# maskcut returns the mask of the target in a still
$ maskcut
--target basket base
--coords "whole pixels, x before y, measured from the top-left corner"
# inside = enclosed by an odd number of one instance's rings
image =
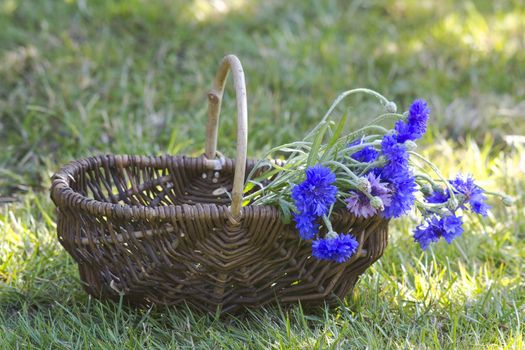
[[[288,306],[300,304],[306,310],[314,310],[323,306],[335,307],[341,304],[343,299],[352,292],[360,276],[376,261],[381,257],[387,245],[387,225],[376,231],[373,240],[374,244],[368,245],[366,256],[353,262],[345,272],[344,282],[339,281],[327,295],[306,295],[305,297],[287,298],[283,300],[278,296],[258,302],[241,302],[237,300],[233,302],[219,303],[191,298],[171,298],[165,293],[149,293],[148,295],[135,293],[126,294],[104,276],[109,275],[97,268],[91,268],[86,264],[79,264],[79,272],[85,292],[98,299],[118,302],[121,298],[124,304],[134,307],[167,307],[181,305],[186,305],[193,309],[211,313],[218,312],[223,315],[232,314],[238,314],[250,309],[273,305]]]

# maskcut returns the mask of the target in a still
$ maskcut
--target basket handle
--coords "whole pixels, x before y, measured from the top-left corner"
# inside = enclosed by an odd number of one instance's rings
[[[237,131],[236,156],[234,178],[232,192],[232,202],[230,210],[231,216],[235,219],[240,217],[241,213],[244,181],[246,168],[247,150],[247,136],[248,132],[247,121],[247,105],[246,88],[244,74],[242,66],[238,58],[234,55],[228,55],[223,58],[214,80],[212,89],[208,92],[208,121],[206,130],[205,153],[206,160],[215,161],[217,153],[217,137],[219,122],[219,116],[221,107],[221,103],[228,71],[232,71],[234,87],[235,89],[237,109]]]

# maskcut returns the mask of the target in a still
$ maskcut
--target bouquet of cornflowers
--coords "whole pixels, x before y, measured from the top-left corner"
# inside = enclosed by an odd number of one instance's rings
[[[459,174],[452,180],[445,179],[437,168],[427,159],[415,151],[417,141],[426,133],[430,110],[425,100],[418,99],[413,102],[408,111],[402,114],[396,113],[396,105],[377,92],[367,89],[354,89],[343,93],[334,102],[321,121],[303,140],[279,146],[270,150],[265,158],[270,159],[277,154],[287,154],[284,163],[267,160],[258,162],[248,176],[245,189],[245,203],[271,205],[280,207],[285,222],[293,220],[301,238],[312,242],[312,255],[318,259],[345,262],[357,251],[359,243],[351,233],[338,233],[333,230],[330,217],[334,209],[344,208],[357,217],[368,218],[379,215],[387,219],[396,218],[406,215],[415,208],[422,216],[423,222],[414,229],[413,238],[424,249],[441,238],[450,243],[463,232],[461,213],[471,212],[485,217],[490,207],[486,202],[486,195],[500,196],[507,206],[510,202],[510,198],[502,194],[486,191],[476,184],[472,176]],[[371,95],[378,99],[385,112],[360,129],[350,133],[344,133],[346,114],[336,123],[330,118],[337,105],[345,98],[356,93],[363,93]],[[392,123],[394,129],[388,129],[381,124]]]

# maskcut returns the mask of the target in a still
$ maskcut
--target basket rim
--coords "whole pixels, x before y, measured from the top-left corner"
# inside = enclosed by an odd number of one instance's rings
[[[230,205],[210,203],[180,204],[176,205],[172,204],[154,207],[105,202],[82,195],[71,188],[70,184],[78,174],[92,167],[105,165],[111,167],[125,167],[129,165],[137,165],[141,167],[167,168],[177,160],[190,163],[203,171],[209,170],[206,164],[207,158],[203,155],[196,157],[184,155],[163,155],[155,156],[118,154],[105,154],[86,157],[71,161],[62,167],[51,177],[52,183],[50,190],[50,197],[58,208],[80,209],[91,214],[124,219],[134,218],[143,219],[162,219],[179,218],[198,215],[214,216],[213,214],[223,217],[230,218]],[[280,210],[271,205],[247,205],[242,208],[240,219],[248,215],[281,216]],[[222,170],[227,170],[232,172],[235,167],[235,160],[226,157],[222,159],[223,163]],[[249,160],[246,162],[254,162],[257,160]]]

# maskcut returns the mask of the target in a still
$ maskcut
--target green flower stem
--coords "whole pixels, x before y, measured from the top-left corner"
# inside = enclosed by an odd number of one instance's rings
[[[352,136],[359,133],[362,133],[369,130],[375,130],[379,131],[383,134],[385,134],[389,132],[389,130],[381,126],[377,125],[368,125],[366,126],[361,128],[349,134],[348,135],[348,136]]]
[[[431,212],[439,215],[440,214],[443,212],[439,209],[443,209],[445,207],[431,207],[427,206],[427,204],[416,200],[415,205],[418,210],[422,213]]]
[[[299,153],[303,155],[307,154],[310,151],[312,143],[307,141],[298,141],[296,142],[289,143],[275,147],[266,152],[262,160],[258,161],[248,175],[246,179],[251,179],[254,173],[262,166],[268,165],[269,161],[267,160],[273,152],[274,153],[278,151],[282,151],[286,153],[292,153],[292,156],[288,157],[287,164],[293,160],[295,154]]]
[[[357,168],[359,172],[355,172],[359,177],[366,173],[370,170],[374,168],[379,168],[383,167],[386,163],[386,160],[385,160],[381,158],[379,160],[372,162],[368,163],[364,162],[360,162],[348,156],[344,156],[344,160],[350,163],[352,163],[348,165],[353,168]]]
[[[342,178],[340,178],[336,180],[336,183],[349,185],[349,188],[347,189],[358,189],[357,185],[358,184],[350,180]],[[343,191],[339,191],[342,193],[346,196],[346,193]]]
[[[328,232],[327,236],[331,233],[335,232],[334,231],[331,223],[329,219],[326,215],[323,215],[322,219],[326,226]]]
[[[509,206],[514,201],[513,198],[504,193],[492,191],[488,191],[484,189],[482,190],[486,193],[485,194],[501,198],[501,200],[505,201],[509,203]]]
[[[379,140],[373,140],[375,141],[363,143],[356,145],[349,146],[340,151],[342,152],[351,152],[353,153],[368,146],[377,146],[381,145],[381,141]]]
[[[347,134],[347,136],[339,138],[333,145],[329,150],[324,144],[319,151],[322,152],[324,158],[326,154],[331,154],[328,152],[332,149],[336,150],[339,149],[336,153],[347,152],[353,151],[354,152],[367,146],[376,146],[380,145],[379,140],[374,140],[370,142],[363,143],[358,145],[348,146],[347,145],[350,139]],[[371,137],[382,137],[382,136],[375,134],[371,135]],[[378,128],[385,129],[380,127]]]
[[[435,165],[427,159],[421,155],[416,152],[412,151],[408,151],[409,154],[412,155],[426,163],[436,174],[445,184],[445,185],[449,191],[451,197],[454,201],[454,203],[458,203],[452,187],[449,182],[445,179]]]
[[[415,174],[416,179],[419,178],[420,178],[426,181],[432,185],[433,186],[439,186],[435,181],[434,179],[433,179],[429,176],[425,174],[419,173],[417,174]]]
[[[350,169],[343,164],[334,160],[332,161],[327,161],[326,164],[331,164],[336,166],[344,170],[348,176],[349,175],[352,179],[357,180],[358,180],[358,176],[353,173]]]
[[[365,174],[370,170],[373,168],[379,168],[383,167],[386,163],[388,161],[384,160],[381,160],[380,158],[380,160],[372,162],[373,163],[366,163],[364,164],[368,164],[361,172],[361,174]]]
[[[368,125],[364,127],[363,127],[344,136],[340,138],[336,144],[338,143],[342,143],[350,141],[350,140],[358,138],[357,136],[364,133],[369,130],[376,130],[380,132],[380,134],[371,134],[366,136],[369,137],[373,137],[377,136],[382,138],[384,134],[388,133],[390,131],[385,128],[381,126],[373,125]]]
[[[402,119],[406,119],[406,116],[402,114],[396,113],[386,113],[381,115],[380,115],[368,123],[370,125],[378,123],[391,118]]]
[[[364,194],[368,199],[372,200],[374,197],[371,193],[362,191],[356,186],[358,185],[349,180],[343,179],[339,179],[338,182],[342,182],[347,184],[350,185],[350,189],[357,191]],[[348,196],[345,192],[341,192],[340,190],[341,195],[345,196],[343,197],[348,197]]]
[[[447,203],[449,202],[439,203],[430,203],[422,202],[416,199],[415,202],[416,203],[418,203],[425,208],[447,208]]]
[[[264,194],[264,192],[273,191],[278,190],[281,185],[286,184],[281,178],[280,180],[282,181],[274,181],[269,184],[265,187],[264,187],[257,191],[250,194],[251,195],[244,196],[243,200],[246,201],[246,200],[250,200]]]
[[[305,138],[306,139],[310,138],[320,127],[322,123],[326,121],[333,111],[342,100],[351,95],[358,93],[363,93],[371,95],[379,99],[384,106],[390,102],[390,101],[380,94],[372,90],[364,88],[358,88],[356,89],[349,90],[340,94],[334,101],[328,110],[323,117],[319,124],[310,131]]]

